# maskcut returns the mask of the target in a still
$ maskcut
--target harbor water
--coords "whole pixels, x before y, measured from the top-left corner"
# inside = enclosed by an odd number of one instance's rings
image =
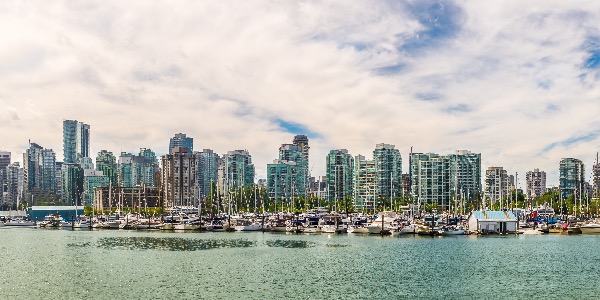
[[[600,235],[531,235],[438,237],[343,235],[301,235],[254,232],[224,233],[192,232],[188,233],[128,231],[121,230],[77,231],[64,229],[2,228],[0,250],[0,299],[305,299],[459,299],[597,299],[600,294]]]

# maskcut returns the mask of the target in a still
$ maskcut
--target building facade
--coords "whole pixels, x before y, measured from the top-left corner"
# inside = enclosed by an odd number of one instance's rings
[[[74,120],[63,120],[63,145],[64,163],[78,163],[79,159],[83,157],[89,157],[90,137],[90,125]]]
[[[412,178],[411,179],[413,196],[415,203],[419,206],[429,205],[437,208],[442,207],[450,208],[451,190],[450,181],[450,161],[448,157],[432,153],[411,153],[411,166],[410,166]]]
[[[221,169],[219,181],[221,192],[224,196],[229,191],[233,189],[238,190],[242,187],[250,187],[254,182],[255,170],[250,153],[246,150],[235,150],[233,151],[229,151],[222,156],[220,169]]]
[[[279,162],[287,165],[292,168],[292,172],[288,174],[291,176],[290,180],[293,190],[294,197],[307,197],[309,189],[309,180],[308,159],[307,155],[303,151],[303,146],[291,144],[282,144],[279,149]],[[295,162],[292,165],[291,162]]]
[[[167,208],[197,205],[199,198],[197,197],[196,184],[197,167],[196,156],[185,147],[176,147],[172,149],[172,154],[162,156],[162,169],[161,192],[165,207]]]
[[[195,152],[196,159],[197,165],[197,179],[198,195],[199,199],[203,199],[208,197],[212,193],[216,193],[216,189],[218,180],[218,172],[220,161],[219,155],[210,149],[203,149],[203,152]]]
[[[410,180],[405,181],[411,185],[410,189],[413,201],[419,205],[427,204],[445,210],[449,210],[460,207],[464,210],[468,204],[472,203],[481,192],[481,154],[477,153],[473,153],[467,150],[457,150],[454,154],[442,155],[431,153],[412,153],[410,161]]]
[[[117,179],[118,177],[118,185],[124,187],[131,187],[144,185],[152,187],[157,185],[157,174],[159,171],[158,162],[154,153],[152,150],[145,148],[141,148],[139,154],[135,155],[131,153],[122,152],[119,159]]]
[[[375,160],[368,160],[364,155],[357,155],[354,161],[353,182],[354,206],[358,211],[367,210],[376,210],[377,180],[377,172]]]
[[[348,152],[346,149],[338,149],[336,150],[331,150],[327,156],[326,161],[326,176],[327,184],[328,200],[332,201],[343,200],[349,200],[353,195],[353,181],[354,159]]]
[[[96,161],[96,171],[99,171],[103,173],[103,175],[109,178],[110,185],[114,186],[118,186],[118,167],[117,163],[116,158],[112,152],[106,150],[102,150],[97,154]]]
[[[578,159],[572,158],[564,158],[560,161],[559,170],[559,184],[561,196],[564,200],[570,197],[568,196],[575,195],[579,199],[581,196],[584,188],[583,184],[585,183],[585,167],[582,161]]]
[[[31,204],[37,204],[36,200],[45,201],[52,201],[57,199],[56,193],[57,189],[56,163],[55,152],[51,149],[46,149],[35,143],[30,143],[30,146],[24,154],[24,165],[23,174],[24,188],[28,202],[33,201]]]
[[[21,168],[19,162],[15,162],[6,167],[6,172],[7,192],[7,196],[3,200],[6,205],[11,209],[17,209],[17,203],[23,199],[23,168]]]
[[[496,203],[500,203],[500,207],[505,207],[506,200],[509,196],[510,190],[509,177],[506,170],[502,167],[496,167],[492,166],[487,168],[486,173],[486,182],[485,193],[490,205],[496,205]]]
[[[131,209],[135,211],[139,210],[143,210],[147,208],[168,208],[163,205],[161,196],[158,187],[131,187],[127,188],[114,186],[106,187],[98,187],[94,188],[94,209],[97,211],[113,211],[119,208],[125,209],[123,208]]]
[[[173,154],[173,149],[176,147],[185,147],[188,149],[189,153],[193,153],[193,138],[189,137],[182,133],[177,133],[179,134],[175,134],[175,136],[170,139],[169,146],[169,154]]]
[[[528,171],[526,174],[526,193],[528,199],[535,199],[541,196],[546,193],[546,172],[538,170],[537,168],[532,171]]]
[[[83,170],[79,164],[63,163],[61,168],[62,172],[62,202],[72,206],[83,206],[83,190],[84,174]]]
[[[377,198],[386,199],[396,199],[402,197],[402,159],[399,150],[393,145],[381,143],[377,144],[373,154],[373,158],[375,162],[377,177]]]

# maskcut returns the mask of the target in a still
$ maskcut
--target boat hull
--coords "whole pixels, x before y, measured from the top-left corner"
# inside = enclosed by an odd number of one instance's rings
[[[590,227],[583,226],[579,228],[582,234],[600,234],[600,226],[596,226]]]

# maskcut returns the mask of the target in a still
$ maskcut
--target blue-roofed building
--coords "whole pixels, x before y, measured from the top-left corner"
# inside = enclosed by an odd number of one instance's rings
[[[516,233],[518,228],[518,221],[515,215],[509,211],[503,211],[477,210],[472,212],[468,219],[469,229],[472,232],[476,232],[480,234],[499,233]]]
[[[84,215],[84,206],[31,206],[27,211],[28,216],[29,214],[29,219],[36,221],[40,221],[44,220],[45,216],[52,214],[60,214],[65,221],[70,221],[76,219],[78,215]]]

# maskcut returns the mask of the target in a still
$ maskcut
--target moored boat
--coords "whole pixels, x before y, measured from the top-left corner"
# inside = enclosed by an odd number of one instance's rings
[[[579,228],[582,234],[600,234],[600,224],[595,222],[593,223],[588,223],[580,226]]]

